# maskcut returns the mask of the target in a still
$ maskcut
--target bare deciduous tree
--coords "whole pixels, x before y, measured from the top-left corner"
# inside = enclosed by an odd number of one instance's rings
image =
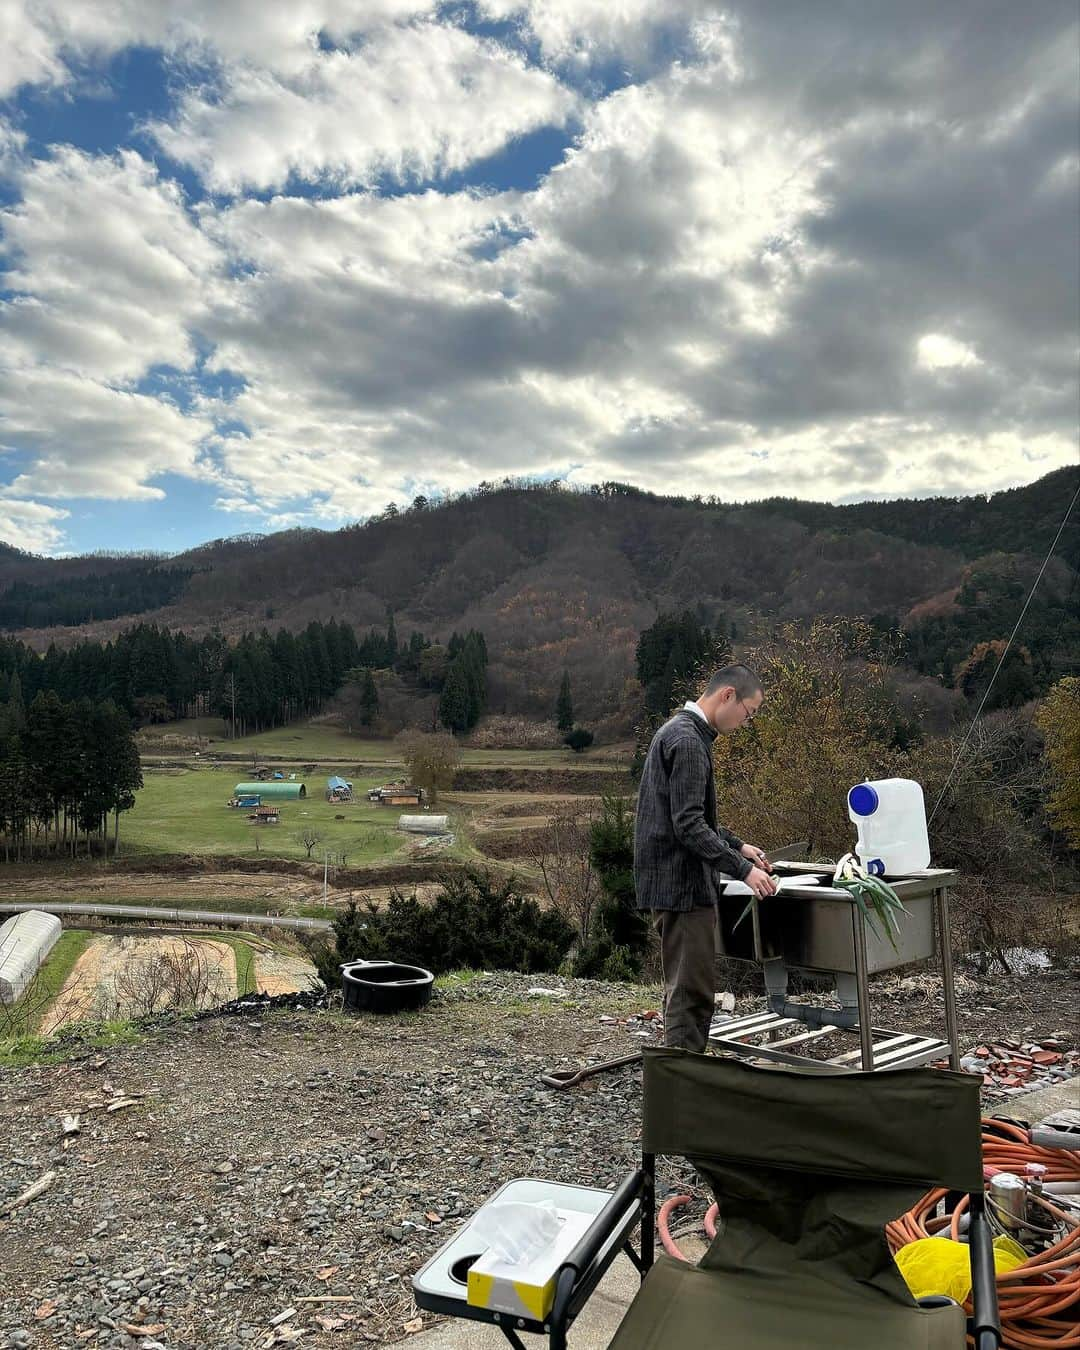
[[[312,856],[313,850],[322,840],[322,836],[312,825],[306,825],[298,833],[296,837],[298,842],[302,844],[306,850],[306,855],[309,860]]]
[[[446,733],[426,733],[411,731],[400,733],[396,739],[410,779],[414,785],[423,789],[432,805],[436,803],[439,790],[449,788],[452,784],[455,771],[461,759],[461,750],[454,737]]]
[[[596,907],[602,893],[599,877],[591,866],[589,841],[593,815],[585,814],[577,804],[560,806],[549,819],[547,827],[538,836],[528,856],[539,872],[544,891],[552,908],[574,926],[582,943],[588,939]]]
[[[112,987],[101,991],[100,1015],[135,1017],[170,1011],[187,1011],[228,999],[231,990],[222,972],[213,967],[197,942],[184,937],[177,945],[128,962],[112,983]]]
[[[54,999],[54,993],[43,978],[40,969],[31,979],[19,999],[12,1004],[0,1003],[0,1041],[25,1035],[48,1034],[53,1028],[50,1024],[49,1007]],[[93,1014],[93,992],[82,985],[78,978],[71,976],[64,986],[64,1021],[83,1020]]]

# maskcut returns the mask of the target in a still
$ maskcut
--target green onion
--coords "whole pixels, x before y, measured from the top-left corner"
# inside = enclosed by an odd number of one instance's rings
[[[861,915],[876,937],[880,934],[871,912],[879,919],[893,948],[897,950],[895,936],[900,930],[897,912],[908,913],[899,897],[893,889],[878,878],[863,874],[858,876],[849,862],[844,868],[847,875],[837,877],[832,884],[851,894],[859,908]]]

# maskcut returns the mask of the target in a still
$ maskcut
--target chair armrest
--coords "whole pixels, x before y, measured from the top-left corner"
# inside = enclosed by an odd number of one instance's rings
[[[984,1195],[980,1192],[969,1197],[970,1212],[969,1245],[972,1280],[972,1317],[970,1321],[970,1330],[976,1350],[998,1350],[1001,1344],[1001,1333],[991,1232],[986,1216]]]
[[[635,1169],[624,1178],[593,1222],[563,1263],[558,1271],[555,1298],[547,1324],[553,1349],[565,1346],[566,1323],[572,1297],[580,1278],[588,1271],[612,1236],[625,1221],[628,1214],[645,1191],[649,1181],[648,1174],[642,1169]]]

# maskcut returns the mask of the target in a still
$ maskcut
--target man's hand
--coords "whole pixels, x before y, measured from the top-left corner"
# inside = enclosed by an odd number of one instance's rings
[[[764,898],[772,895],[777,891],[777,884],[776,878],[755,865],[743,880],[745,885],[749,886],[757,898]]]
[[[772,874],[773,868],[764,851],[756,846],[749,844],[744,844],[740,851],[741,855],[751,861],[754,867]]]

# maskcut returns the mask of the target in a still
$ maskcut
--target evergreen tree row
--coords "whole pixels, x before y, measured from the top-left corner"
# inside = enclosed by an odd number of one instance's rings
[[[485,639],[480,631],[470,630],[463,638],[454,632],[447,646],[448,664],[438,706],[439,721],[449,730],[457,734],[467,732],[474,727],[482,714],[486,703],[486,669],[488,657]]]
[[[140,762],[128,715],[109,700],[97,702],[87,698],[65,703],[54,691],[38,693],[26,708],[15,702],[0,710],[0,823],[5,861],[23,861],[48,853],[78,853],[82,846],[89,857],[95,836],[102,854],[109,851],[108,824],[112,815],[112,851],[117,847],[120,813],[134,806],[136,790],[142,786]]]
[[[399,643],[393,613],[388,611],[386,632],[373,628],[359,641],[356,667],[369,670],[390,670],[407,678],[422,676],[422,657],[424,652],[433,650],[433,643],[418,631],[413,631],[407,643]]]
[[[350,625],[312,622],[302,633],[246,634],[232,647],[219,632],[198,639],[151,625],[137,625],[109,643],[85,641],[63,651],[52,644],[43,657],[14,639],[0,639],[0,701],[14,711],[25,710],[39,692],[54,692],[62,700],[111,701],[139,723],[215,714],[225,717],[238,734],[261,730],[316,711],[341,685],[345,672],[358,664],[359,646]]]
[[[648,719],[664,719],[671,713],[676,702],[685,698],[689,687],[705,662],[718,661],[717,642],[709,628],[701,624],[691,611],[687,610],[680,614],[660,614],[652,626],[641,632],[636,651],[636,672],[645,692],[645,710]]]
[[[60,625],[73,626],[93,621],[143,613],[172,603],[181,593],[193,573],[191,568],[164,568],[153,566],[141,566],[100,575],[96,573],[49,582],[35,583],[16,581],[0,594],[0,629],[36,628]]]

